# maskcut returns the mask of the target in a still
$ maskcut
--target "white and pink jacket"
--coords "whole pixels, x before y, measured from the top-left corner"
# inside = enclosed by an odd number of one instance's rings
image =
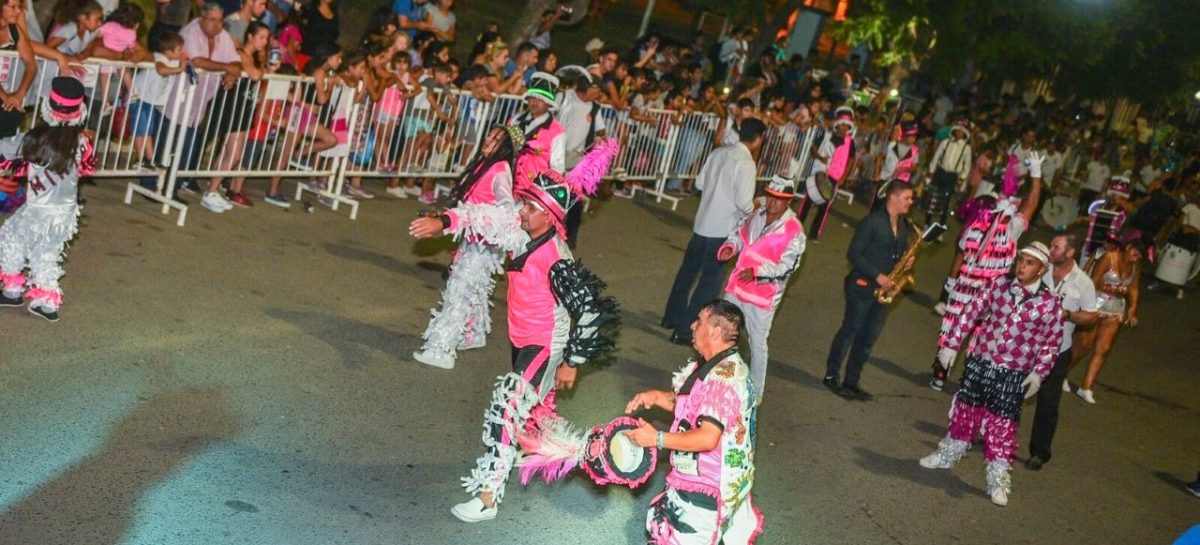
[[[782,298],[787,279],[798,267],[806,246],[806,240],[802,225],[792,210],[788,209],[773,223],[766,225],[766,209],[759,209],[747,217],[738,228],[726,241],[722,248],[731,247],[739,256],[725,288],[726,292],[745,302],[766,310],[773,310]],[[754,273],[754,280],[747,282],[740,279],[740,272],[749,268]]]

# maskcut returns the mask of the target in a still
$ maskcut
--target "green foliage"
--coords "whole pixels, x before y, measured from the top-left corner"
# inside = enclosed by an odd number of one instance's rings
[[[1200,26],[1200,10],[1193,0],[1012,0],[962,0],[954,2],[931,0],[865,0],[854,3],[848,21],[830,27],[834,37],[852,44],[864,44],[877,53],[882,65],[906,64],[911,68],[919,67],[940,80],[952,79],[970,62],[989,78],[1022,81],[1034,78],[1053,77],[1060,92],[1103,98],[1126,96],[1146,103],[1168,100],[1197,85],[1200,74],[1200,51],[1194,34]]]

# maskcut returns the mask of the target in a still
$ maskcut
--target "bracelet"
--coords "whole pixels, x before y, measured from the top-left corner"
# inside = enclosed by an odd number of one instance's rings
[[[656,437],[656,446],[659,450],[664,448],[664,431],[658,431]]]

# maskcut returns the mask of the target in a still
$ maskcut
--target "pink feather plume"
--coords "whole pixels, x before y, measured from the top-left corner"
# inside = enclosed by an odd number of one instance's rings
[[[566,176],[569,187],[577,194],[590,196],[595,194],[601,180],[608,171],[619,150],[619,146],[616,138],[607,138],[594,144],[590,150],[582,157],[580,161]]]
[[[1010,154],[1002,180],[1002,192],[1004,196],[1011,196],[1016,195],[1019,189],[1019,178],[1018,174],[1019,160],[1017,154]]]
[[[540,474],[546,482],[551,483],[562,479],[573,470],[579,466],[583,458],[586,444],[586,434],[557,415],[552,402],[548,405],[539,405],[533,409],[522,434],[518,437],[518,441],[525,455],[518,464],[522,484],[527,485],[532,478]]]

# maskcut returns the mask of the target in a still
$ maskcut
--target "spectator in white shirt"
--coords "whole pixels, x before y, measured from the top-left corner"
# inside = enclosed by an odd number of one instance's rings
[[[671,342],[690,345],[692,340],[690,327],[702,305],[717,297],[722,279],[722,264],[716,259],[719,248],[747,214],[752,211],[756,172],[756,158],[761,148],[766,127],[762,121],[751,118],[744,121],[739,129],[740,139],[739,143],[714,149],[707,157],[694,186],[703,193],[694,223],[693,232],[671,290],[664,313],[662,325],[674,329]],[[692,287],[698,276],[699,280],[693,292]]]
[[[1112,174],[1107,164],[1102,159],[1098,153],[1085,167],[1087,174],[1086,180],[1080,190],[1078,204],[1081,212],[1086,211],[1088,206],[1097,199],[1103,189],[1106,182],[1111,178]]]

